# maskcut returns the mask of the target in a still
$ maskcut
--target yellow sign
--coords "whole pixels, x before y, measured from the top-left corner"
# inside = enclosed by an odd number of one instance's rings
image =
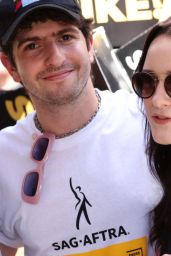
[[[115,22],[141,21],[157,19],[159,21],[163,5],[163,0],[108,0],[80,0],[80,2],[83,14],[86,18],[90,18],[91,17],[94,19],[95,23],[108,23],[109,21],[109,17]],[[124,3],[125,11],[125,12],[119,8],[119,6],[120,2]],[[151,7],[151,4],[153,8],[149,8]]]
[[[105,248],[92,251],[79,254],[72,254],[72,255],[73,256],[147,256],[147,238],[143,237],[145,238],[142,238],[134,240],[127,242],[122,243],[113,245]],[[71,255],[67,255],[67,256],[71,256]]]
[[[7,111],[12,119],[16,121],[20,119],[21,119],[25,118],[27,114],[32,112],[34,109],[32,104],[30,100],[26,97],[21,95],[22,96],[17,96],[14,103],[10,100],[6,100],[5,103]]]

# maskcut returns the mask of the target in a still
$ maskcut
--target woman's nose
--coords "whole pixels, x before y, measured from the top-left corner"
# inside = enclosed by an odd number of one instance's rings
[[[157,85],[156,88],[155,92],[152,96],[152,102],[154,107],[158,108],[162,108],[166,106],[169,106],[171,103],[171,99],[170,97],[166,92],[164,85],[164,81],[162,80],[160,80]]]

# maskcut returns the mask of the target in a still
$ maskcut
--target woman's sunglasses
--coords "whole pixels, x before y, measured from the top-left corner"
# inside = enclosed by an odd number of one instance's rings
[[[133,74],[132,79],[132,85],[135,92],[138,96],[144,99],[149,98],[154,94],[158,83],[160,79],[157,78],[148,73],[144,72],[137,72]],[[164,87],[167,94],[171,97],[171,74],[169,74],[164,80]]]
[[[35,204],[39,201],[41,188],[42,187],[43,177],[43,172],[45,163],[47,160],[52,147],[52,145],[55,139],[55,137],[53,134],[45,133],[44,134],[38,137],[37,138],[34,143],[31,150],[31,159],[33,160],[38,164],[36,169],[30,171],[25,175],[22,186],[22,198],[25,202],[33,204]]]

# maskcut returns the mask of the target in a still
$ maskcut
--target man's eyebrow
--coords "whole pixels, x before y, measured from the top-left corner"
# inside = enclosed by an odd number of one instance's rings
[[[56,33],[54,33],[55,36],[64,34],[65,33],[71,33],[69,32],[77,34],[81,33],[80,32],[80,30],[76,27],[66,27],[68,28],[64,28],[60,30]]]
[[[19,39],[18,38],[18,42],[17,46],[18,48],[25,43],[33,41],[39,41],[41,38],[37,36],[29,37],[30,36],[26,37],[23,38]]]
[[[77,28],[73,27],[66,27],[68,28],[64,28],[58,31],[59,32],[54,32],[50,35],[53,37],[60,36],[64,34],[65,33],[70,33],[79,34],[80,32],[81,31]],[[18,47],[19,47],[25,43],[33,41],[38,41],[46,39],[46,36],[40,37],[42,36],[38,37],[40,36],[27,36],[29,37],[25,36],[27,37],[21,38],[19,36],[18,43]]]
[[[17,47],[19,47],[24,44],[28,42],[35,41],[45,40],[46,38],[46,36],[32,36],[20,37],[20,35],[17,41],[18,41]],[[66,33],[70,33],[79,34],[80,32],[80,30],[76,27],[77,28],[73,27],[66,27],[68,28],[64,28],[55,33],[54,31],[50,36],[54,37],[59,36],[60,36]]]

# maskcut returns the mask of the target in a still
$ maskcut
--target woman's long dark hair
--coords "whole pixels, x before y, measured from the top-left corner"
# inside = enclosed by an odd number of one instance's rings
[[[153,209],[152,214],[152,218],[153,222],[150,235],[150,240],[152,244],[155,244],[156,251],[166,243],[166,237],[167,239],[169,234],[171,239],[171,145],[161,145],[155,142],[153,139],[148,121],[146,119],[146,124],[145,135],[147,143],[147,151],[149,164],[151,171],[156,178],[160,181],[163,188],[163,196],[161,200],[157,206]],[[165,21],[158,23],[151,29],[146,39],[140,60],[136,71],[140,73],[143,69],[144,64],[148,50],[151,44],[155,38],[161,35],[166,35],[171,37],[171,17]],[[170,45],[170,52],[171,50],[171,43]]]

